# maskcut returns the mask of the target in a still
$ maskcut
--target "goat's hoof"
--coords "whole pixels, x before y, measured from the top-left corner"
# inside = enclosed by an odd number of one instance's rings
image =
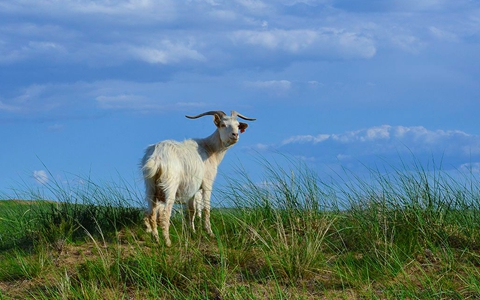
[[[169,248],[170,248],[172,244],[170,240],[166,240],[168,241],[165,241],[166,246]]]

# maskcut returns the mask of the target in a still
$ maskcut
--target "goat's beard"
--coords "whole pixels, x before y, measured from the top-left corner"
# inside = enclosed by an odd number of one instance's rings
[[[238,142],[238,139],[230,139],[228,140],[223,142],[224,147],[227,148],[231,147],[232,146]]]

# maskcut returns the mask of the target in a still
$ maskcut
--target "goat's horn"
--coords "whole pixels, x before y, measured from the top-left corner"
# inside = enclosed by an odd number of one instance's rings
[[[251,121],[255,121],[257,119],[253,118],[250,118],[246,117],[239,113],[235,111],[232,111],[231,114],[232,117],[237,116],[245,120]]]
[[[215,114],[222,116],[226,116],[226,114],[222,111],[210,111],[203,113],[196,116],[190,116],[186,115],[187,118],[192,119],[196,119],[202,117],[206,115],[217,115]]]

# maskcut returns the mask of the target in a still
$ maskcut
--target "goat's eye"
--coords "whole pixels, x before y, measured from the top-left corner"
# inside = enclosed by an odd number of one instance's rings
[[[226,125],[222,123],[220,126],[223,128],[227,127],[226,126]]]

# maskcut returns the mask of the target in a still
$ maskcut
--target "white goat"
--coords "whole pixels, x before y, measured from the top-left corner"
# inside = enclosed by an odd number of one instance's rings
[[[235,111],[231,111],[231,116],[227,116],[223,111],[209,111],[196,116],[186,116],[187,118],[194,119],[213,114],[215,124],[217,128],[210,136],[202,139],[189,139],[182,142],[166,140],[148,147],[142,160],[142,168],[146,190],[146,197],[149,207],[145,217],[145,224],[147,228],[147,232],[151,232],[156,241],[159,241],[157,226],[157,216],[167,246],[171,246],[169,234],[169,226],[172,209],[175,202],[187,204],[187,220],[195,233],[194,221],[195,215],[201,216],[199,209],[204,211],[204,226],[208,234],[213,236],[210,221],[210,200],[213,183],[217,173],[217,169],[227,150],[239,141],[239,130],[242,134],[249,125],[238,121],[237,117],[251,121],[256,119],[248,118]]]

